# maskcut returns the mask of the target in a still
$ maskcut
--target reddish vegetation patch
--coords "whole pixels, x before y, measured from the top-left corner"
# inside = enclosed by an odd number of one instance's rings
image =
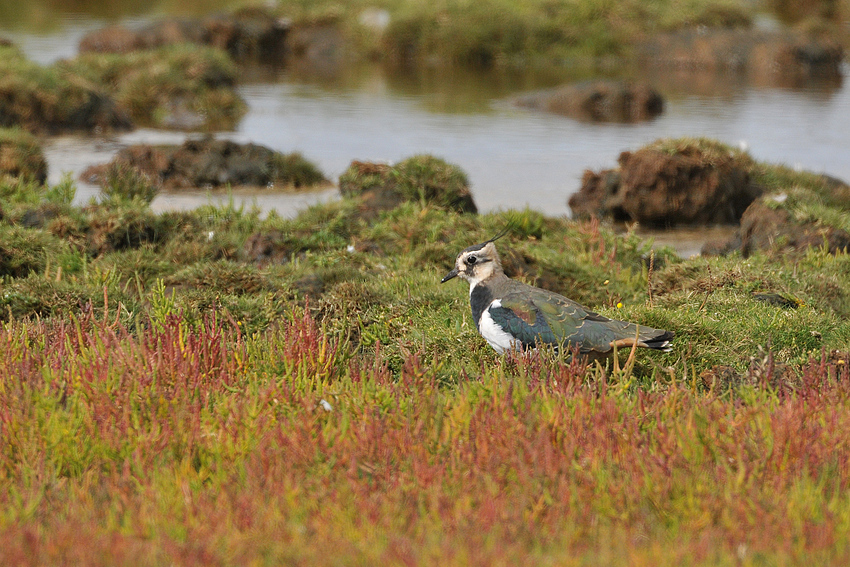
[[[739,219],[748,205],[761,193],[762,189],[750,182],[749,172],[732,156],[709,155],[694,147],[672,154],[649,148],[620,153],[618,170],[608,170],[597,173],[587,170],[584,175],[581,190],[570,197],[569,204],[574,214],[580,217],[612,217],[616,220],[636,221],[657,226],[671,226],[677,224],[711,224],[734,223]]]
[[[575,363],[564,365],[538,354],[512,358],[450,388],[440,383],[439,364],[427,364],[413,352],[393,374],[379,351],[356,358],[326,336],[307,315],[283,321],[279,329],[249,339],[221,314],[194,328],[172,315],[131,333],[112,323],[112,316],[88,314],[73,322],[13,323],[0,331],[0,506],[0,561],[4,564],[49,564],[70,561],[107,566],[126,560],[139,565],[252,563],[466,565],[593,562],[605,556],[615,563],[723,563],[756,556],[768,563],[793,564],[815,557],[846,563],[847,517],[841,514],[850,485],[850,377],[845,359],[825,357],[801,368],[794,389],[752,390],[746,400],[700,393],[674,385],[648,393],[601,377],[588,383],[588,369]]]
[[[556,89],[522,96],[515,101],[518,105],[547,111],[572,117],[579,120],[595,122],[623,122],[628,123],[646,121],[663,113],[664,101],[661,95],[647,84],[612,80],[592,80],[563,86]]]

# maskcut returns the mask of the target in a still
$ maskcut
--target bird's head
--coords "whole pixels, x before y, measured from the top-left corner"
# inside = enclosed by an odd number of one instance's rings
[[[497,273],[502,271],[501,263],[493,241],[495,238],[486,242],[468,247],[457,256],[455,267],[440,282],[444,283],[458,276],[470,283],[473,287]]]

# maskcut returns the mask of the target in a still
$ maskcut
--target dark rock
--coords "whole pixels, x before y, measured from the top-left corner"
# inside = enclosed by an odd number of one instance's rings
[[[204,37],[205,37],[204,28],[200,20],[177,18],[173,18],[154,22],[139,30],[138,34],[142,49],[152,49],[167,45],[171,45],[179,43],[192,43],[205,44]]]
[[[616,196],[620,190],[621,178],[621,172],[617,170],[606,170],[596,173],[585,169],[580,190],[569,198],[568,203],[574,215],[581,218],[596,217],[612,217],[613,220],[620,221],[630,220],[627,214],[621,208],[610,206],[617,200]]]
[[[197,140],[188,140],[180,146],[160,146],[138,145],[125,148],[118,153],[111,164],[134,168],[149,177],[158,187],[169,190],[204,187],[220,187],[226,185],[264,187],[275,185],[286,187],[303,188],[323,184],[326,180],[316,167],[297,154],[285,155],[257,144],[238,144],[234,142],[207,137]],[[82,178],[90,182],[104,183],[104,166],[96,166],[83,171]]]
[[[91,32],[80,41],[80,52],[123,53],[181,43],[195,43],[222,49],[238,62],[290,67],[325,76],[334,76],[342,70],[346,57],[346,41],[338,23],[332,18],[294,26],[288,19],[276,17],[266,9],[254,7],[202,18],[172,18],[156,21],[136,31],[120,26],[113,26]]]
[[[652,226],[664,227],[679,224],[723,224],[736,222],[746,208],[764,190],[751,182],[748,171],[735,156],[722,152],[704,150],[696,143],[671,153],[652,148],[642,148],[635,152],[623,152],[619,158],[620,169],[597,172],[585,171],[580,191],[569,198],[569,205],[577,217],[609,217],[619,221],[637,221]]]
[[[629,123],[649,120],[663,113],[664,101],[661,95],[647,84],[616,80],[592,80],[563,86],[556,89],[529,94],[516,99],[516,105],[562,114],[580,120],[596,122],[618,122]]]
[[[231,15],[220,15],[205,19],[203,23],[203,42],[224,49],[234,58],[241,61],[256,61],[262,63],[280,63],[286,54],[286,42],[290,29],[289,21],[274,16],[266,10],[259,8],[247,8],[235,12]]]
[[[738,231],[729,241],[709,243],[703,249],[704,254],[727,254],[738,250],[746,257],[758,251],[782,253],[799,253],[813,247],[824,247],[833,254],[850,248],[850,233],[839,226],[831,225],[823,219],[808,219],[805,215],[799,216],[791,212],[797,205],[788,206],[790,202],[800,203],[814,202],[843,212],[847,212],[847,204],[850,197],[850,186],[838,179],[827,176],[811,177],[809,189],[799,188],[793,189],[791,195],[785,193],[765,195],[754,201],[743,214]]]

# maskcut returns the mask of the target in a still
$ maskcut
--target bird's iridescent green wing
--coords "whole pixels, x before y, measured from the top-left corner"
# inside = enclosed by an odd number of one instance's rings
[[[577,346],[582,353],[597,352],[601,353],[608,352],[611,348],[611,343],[617,330],[616,326],[612,328],[612,323],[618,323],[606,317],[600,315],[575,302],[557,294],[544,290],[534,289],[530,296],[530,300],[537,306],[540,313],[556,338],[555,343]]]
[[[549,326],[545,316],[541,312],[538,306],[526,296],[514,294],[510,294],[500,299],[501,306],[490,306],[488,312],[493,321],[525,346],[534,346],[538,343],[547,343],[551,344],[559,342],[558,337]]]
[[[588,312],[579,305],[560,296],[539,289],[527,287],[521,290],[506,294],[500,299],[501,307],[491,307],[488,312],[495,322],[526,346],[532,346],[538,343],[559,345],[581,328]]]
[[[664,348],[660,343],[673,338],[670,332],[609,318],[598,314],[575,302],[557,294],[535,288],[530,294],[531,301],[538,306],[548,325],[561,342],[578,346],[581,353],[606,353],[611,351],[614,343],[630,345],[637,340],[641,346],[649,346],[653,348]]]
[[[613,349],[612,344],[618,341],[663,341],[672,338],[672,333],[605,317],[565,297],[542,289],[525,286],[523,288],[506,294],[500,299],[501,307],[491,307],[488,312],[495,322],[526,346],[533,346],[538,343],[571,346],[577,347],[581,353],[608,353]],[[660,347],[650,344],[642,346]]]

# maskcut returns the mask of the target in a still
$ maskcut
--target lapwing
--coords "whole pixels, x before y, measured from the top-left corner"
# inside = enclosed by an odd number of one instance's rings
[[[573,350],[590,358],[603,358],[612,353],[615,348],[628,348],[641,347],[669,352],[673,332],[608,318],[598,314],[576,302],[558,294],[511,279],[505,275],[494,242],[500,235],[483,243],[468,247],[457,256],[455,267],[441,280],[442,284],[458,276],[470,283],[470,300],[473,318],[479,332],[498,353],[546,345]]]

